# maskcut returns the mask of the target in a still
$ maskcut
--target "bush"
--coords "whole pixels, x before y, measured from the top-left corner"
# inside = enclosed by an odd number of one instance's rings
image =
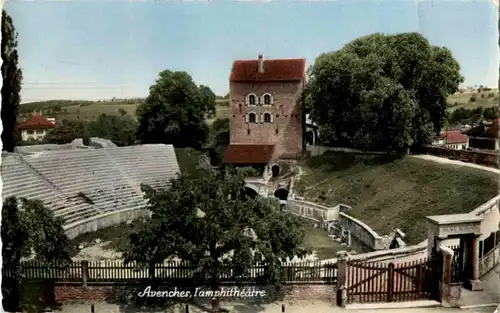
[[[474,94],[473,96],[470,97],[469,102],[476,102],[477,98]]]

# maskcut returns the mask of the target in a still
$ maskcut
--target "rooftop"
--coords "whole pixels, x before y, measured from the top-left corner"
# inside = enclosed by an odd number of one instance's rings
[[[234,61],[232,68],[230,79],[231,82],[262,82],[285,81],[300,81],[305,78],[306,72],[306,61],[304,58],[288,59],[262,59],[248,60],[238,60]],[[263,71],[259,73],[259,62],[263,61]]]
[[[56,125],[54,121],[50,121],[45,117],[41,115],[33,115],[31,118],[25,121],[17,126],[18,129],[33,129],[50,128],[54,128]]]

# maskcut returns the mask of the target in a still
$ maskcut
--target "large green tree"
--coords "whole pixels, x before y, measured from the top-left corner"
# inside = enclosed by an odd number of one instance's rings
[[[21,282],[20,271],[21,258],[34,255],[34,259],[44,264],[56,263],[62,267],[69,264],[70,260],[69,247],[70,249],[70,242],[64,232],[62,227],[63,223],[61,219],[54,217],[51,211],[45,207],[41,201],[35,200],[20,199],[13,197],[9,197],[3,202],[2,211],[2,225],[1,229],[2,249],[2,266],[12,274],[2,280],[3,306],[5,310],[13,311],[17,311],[20,303],[19,287]]]
[[[303,97],[311,116],[319,124],[322,141],[328,144],[367,150],[403,150],[408,147],[428,143],[434,135],[440,131],[446,120],[447,96],[457,91],[459,84],[463,81],[458,63],[447,48],[432,46],[424,37],[417,33],[404,33],[395,35],[374,34],[357,39],[347,44],[340,50],[320,55],[310,70],[310,80]]]
[[[87,128],[87,132],[90,137],[95,137],[104,138],[110,140],[118,146],[123,146],[134,145],[136,138],[136,134],[138,123],[133,117],[123,112],[120,112],[120,116],[102,114],[94,121],[88,122]]]
[[[1,136],[3,146],[3,150],[13,152],[15,144],[14,136],[17,117],[21,100],[21,95],[20,97],[22,78],[23,78],[21,69],[19,65],[19,57],[17,49],[18,41],[18,34],[16,31],[11,17],[3,9],[1,23],[1,55],[2,61],[1,70],[3,82],[1,93],[1,117],[3,129]]]
[[[300,247],[304,236],[304,230],[298,217],[281,213],[277,204],[264,198],[251,199],[245,196],[245,172],[233,170],[225,173],[201,169],[202,175],[183,174],[177,179],[172,181],[171,187],[167,190],[155,191],[148,187],[143,187],[149,202],[148,209],[152,211],[152,219],[143,229],[130,236],[130,246],[123,252],[126,262],[135,261],[146,266],[163,261],[169,257],[176,256],[193,264],[195,278],[208,277],[210,286],[215,291],[220,288],[220,279],[222,274],[239,277],[247,273],[256,262],[265,260],[266,264],[264,283],[279,286],[281,281],[280,263],[288,258],[305,255],[308,251]],[[214,310],[218,310],[218,300],[214,304]],[[226,267],[234,268],[234,272],[230,273]]]
[[[150,87],[149,95],[143,104],[138,107],[137,112],[139,123],[137,138],[143,143],[161,143],[172,144],[178,147],[190,147],[198,149],[204,144],[208,136],[209,129],[205,122],[206,118],[215,115],[215,105],[216,95],[207,87],[202,85],[197,86],[189,74],[185,72],[175,72],[166,70],[161,72],[155,84]]]
[[[43,139],[43,143],[52,144],[65,144],[69,143],[75,139],[81,138],[84,142],[84,144],[88,144],[89,136],[87,129],[87,123],[82,121],[72,121],[64,120],[56,124],[56,127],[49,131]]]

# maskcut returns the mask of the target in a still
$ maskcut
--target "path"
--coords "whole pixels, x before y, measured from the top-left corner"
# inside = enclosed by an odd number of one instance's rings
[[[320,313],[398,313],[402,310],[397,308],[391,309],[361,309],[357,310],[351,309],[347,310],[332,305],[324,301],[310,300],[305,300],[301,301],[293,301],[285,303],[285,313],[305,313],[309,312]],[[95,303],[95,313],[181,313],[185,312],[185,307],[181,304],[174,312],[167,309],[140,309],[105,303]],[[221,306],[235,313],[281,313],[282,303],[276,303],[260,305],[251,305],[232,302]],[[408,313],[491,313],[496,309],[493,307],[478,308],[465,310],[461,309],[454,309],[438,307],[432,308],[405,308],[403,312]],[[72,304],[70,305],[65,305],[62,309],[54,312],[73,313],[90,313],[90,304]],[[193,306],[189,306],[189,313],[198,313],[207,312]]]
[[[472,167],[488,171],[495,173],[500,174],[500,169],[484,166],[472,163],[459,161],[457,160],[451,160],[447,158],[439,157],[431,155],[412,155],[411,157],[423,159],[432,161],[440,163],[456,165],[461,166]]]

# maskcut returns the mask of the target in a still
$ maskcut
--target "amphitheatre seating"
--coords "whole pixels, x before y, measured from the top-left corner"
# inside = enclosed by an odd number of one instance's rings
[[[4,184],[3,198],[10,196],[24,197],[30,199],[40,199],[57,215],[65,220],[66,225],[108,212],[145,207],[146,202],[140,189],[140,183],[150,185],[154,188],[168,188],[170,179],[174,178],[179,171],[176,155],[172,145],[152,144],[124,147],[114,147],[99,149],[60,149],[31,153],[6,154],[2,161],[2,177]]]

